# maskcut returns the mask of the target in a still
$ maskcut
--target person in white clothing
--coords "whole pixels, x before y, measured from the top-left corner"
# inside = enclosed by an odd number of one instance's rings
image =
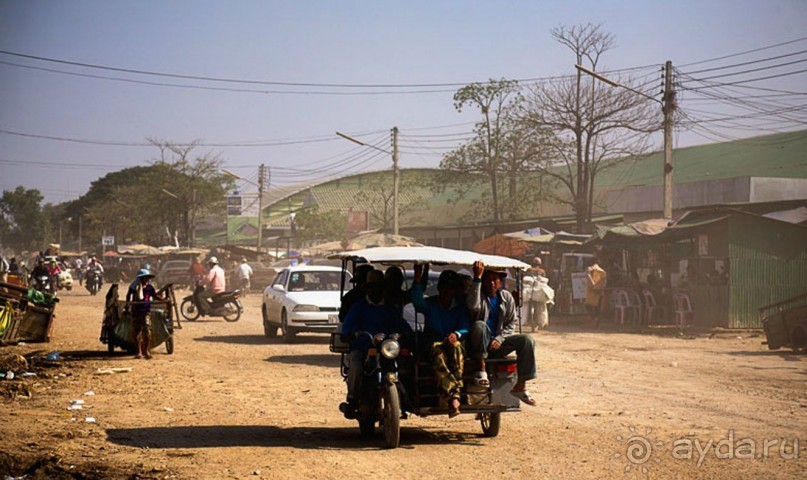
[[[238,273],[240,284],[241,294],[245,297],[250,287],[250,279],[253,274],[253,271],[251,267],[247,262],[247,258],[242,258],[242,261],[238,268]]]

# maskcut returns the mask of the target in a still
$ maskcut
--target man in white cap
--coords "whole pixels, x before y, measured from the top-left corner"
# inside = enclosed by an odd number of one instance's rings
[[[244,257],[238,269],[238,273],[240,282],[241,295],[245,297],[250,287],[250,279],[253,274],[253,271],[251,267],[247,262],[247,259]]]
[[[208,261],[209,270],[206,277],[203,281],[202,284],[210,286],[202,292],[199,297],[200,300],[204,300],[200,306],[205,314],[209,311],[210,304],[208,299],[216,294],[224,292],[226,287],[225,274],[224,270],[220,266],[217,257],[212,256]]]

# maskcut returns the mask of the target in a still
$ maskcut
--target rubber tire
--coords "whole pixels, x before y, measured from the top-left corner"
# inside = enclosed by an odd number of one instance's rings
[[[166,350],[169,355],[174,353],[174,344],[173,337],[169,336],[166,340],[165,342]]]
[[[360,433],[362,437],[367,438],[374,436],[375,432],[375,420],[358,420]]]
[[[227,310],[229,313],[223,316],[224,320],[228,322],[237,322],[240,318],[241,314],[241,310],[238,305],[236,301],[232,300],[234,301],[227,302],[222,308]],[[234,306],[234,314],[232,309],[227,307]]]
[[[199,318],[200,314],[199,310],[193,303],[192,299],[186,299],[181,303],[180,310],[181,315],[188,321],[195,321]],[[189,307],[193,307],[193,313],[190,314],[186,313],[186,303]]]
[[[493,412],[495,413],[484,414],[486,413],[480,414],[480,421],[484,437],[495,437],[499,435],[501,424],[501,412]]]
[[[261,307],[263,323],[264,331],[264,335],[268,338],[277,338],[278,334],[278,328],[276,325],[272,324],[268,321],[268,316],[266,312],[265,305]]]
[[[386,447],[393,449],[400,445],[400,419],[401,415],[400,400],[398,389],[395,384],[387,384],[383,394],[383,429]]]
[[[281,313],[281,327],[280,327],[283,340],[286,343],[290,343],[294,339],[296,332],[292,329],[288,327],[287,313],[284,308]]]

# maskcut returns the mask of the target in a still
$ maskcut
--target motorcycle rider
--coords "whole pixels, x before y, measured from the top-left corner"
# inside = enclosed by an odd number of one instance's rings
[[[395,333],[411,333],[410,327],[402,318],[401,310],[396,306],[385,302],[384,293],[384,274],[379,270],[373,270],[367,273],[366,280],[362,288],[365,294],[363,298],[359,299],[350,309],[346,317],[341,331],[342,339],[350,342],[350,358],[347,379],[347,404],[344,411],[346,417],[352,418],[355,414],[358,403],[358,397],[364,363],[369,349],[372,345],[370,339],[364,334],[353,339],[354,334],[360,331],[374,335],[378,333],[390,334]]]
[[[225,272],[220,266],[217,257],[213,256],[208,260],[209,272],[201,284],[210,286],[200,293],[198,297],[200,310],[205,314],[209,313],[212,307],[208,299],[219,293],[224,292],[226,287]]]
[[[38,286],[38,279],[41,277],[46,277],[48,285],[52,284],[51,283],[50,274],[49,270],[45,264],[44,258],[39,258],[34,268],[31,272],[29,280],[29,284],[34,286]]]
[[[104,268],[101,263],[97,260],[95,255],[92,255],[89,260],[86,268],[87,276],[88,281],[92,273],[97,273],[99,277],[99,291],[103,283]]]
[[[55,258],[51,258],[49,262],[48,267],[50,277],[52,284],[52,289],[54,292],[58,291],[61,286],[59,276],[62,272],[61,268],[58,264]]]

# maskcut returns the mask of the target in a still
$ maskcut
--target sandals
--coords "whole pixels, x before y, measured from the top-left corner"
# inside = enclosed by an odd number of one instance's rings
[[[537,400],[533,399],[527,390],[513,390],[509,393],[526,404],[533,407],[537,405]]]
[[[478,371],[474,373],[474,380],[476,385],[482,387],[489,387],[490,384],[487,373],[484,371]]]

